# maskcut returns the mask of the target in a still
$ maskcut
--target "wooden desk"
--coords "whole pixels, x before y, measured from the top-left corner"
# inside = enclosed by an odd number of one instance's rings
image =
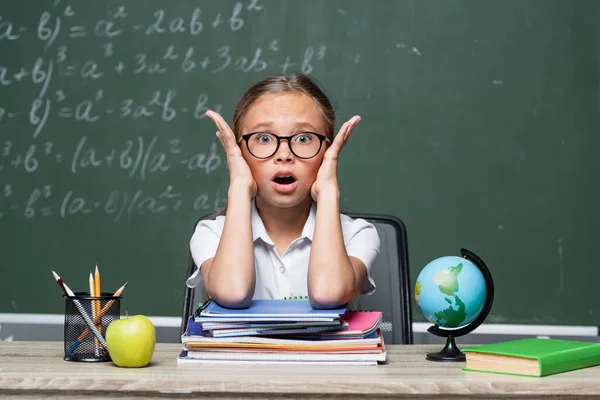
[[[388,346],[388,363],[383,365],[362,367],[298,366],[277,367],[273,366],[176,365],[176,357],[182,347],[177,344],[157,344],[151,366],[140,369],[121,369],[110,363],[88,363],[64,362],[61,342],[0,342],[0,398],[42,398],[53,397],[77,399],[87,396],[92,399],[119,398],[253,398],[326,398],[363,399],[413,397],[418,396],[452,398],[504,397],[527,398],[557,398],[575,395],[600,396],[600,366],[541,378],[532,378],[461,371],[462,363],[448,364],[429,362],[424,359],[426,353],[440,348],[432,345]]]

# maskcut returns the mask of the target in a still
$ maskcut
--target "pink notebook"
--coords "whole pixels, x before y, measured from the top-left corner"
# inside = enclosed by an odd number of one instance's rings
[[[340,331],[322,332],[318,334],[322,339],[346,338],[353,337],[360,338],[364,338],[368,337],[377,331],[382,320],[382,312],[376,311],[346,311],[340,318],[348,323],[348,329]]]

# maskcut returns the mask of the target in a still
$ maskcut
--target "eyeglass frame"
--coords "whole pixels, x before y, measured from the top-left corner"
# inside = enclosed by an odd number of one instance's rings
[[[324,141],[330,144],[332,143],[331,139],[324,135],[313,132],[306,131],[302,132],[298,132],[290,136],[279,136],[272,132],[266,131],[260,131],[256,132],[252,132],[241,136],[240,141],[239,139],[238,144],[243,141],[246,143],[246,147],[249,153],[254,157],[258,159],[267,159],[273,157],[277,152],[280,146],[282,140],[287,140],[290,151],[298,158],[306,160],[307,159],[311,159],[317,156],[321,150]],[[313,156],[309,157],[303,157],[299,156],[293,151],[291,143],[291,138],[302,134],[311,134],[317,136],[319,139],[319,149]],[[253,154],[249,147],[249,138],[257,134],[268,134],[272,135],[277,138],[277,144],[275,149],[272,154],[267,157],[259,157]]]

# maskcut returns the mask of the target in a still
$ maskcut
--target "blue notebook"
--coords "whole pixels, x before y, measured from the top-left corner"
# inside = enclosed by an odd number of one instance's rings
[[[313,309],[308,300],[294,300],[274,299],[272,300],[253,300],[248,308],[242,309],[231,309],[223,307],[211,300],[204,304],[200,312],[201,317],[251,318],[295,318],[299,320],[315,318],[329,318],[334,319],[338,318],[346,312],[346,306],[335,309]]]

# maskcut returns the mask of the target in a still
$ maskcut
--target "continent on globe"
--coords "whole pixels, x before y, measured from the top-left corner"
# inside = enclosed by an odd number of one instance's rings
[[[437,321],[446,327],[453,328],[461,326],[467,315],[466,311],[466,307],[464,303],[458,295],[454,296],[455,302],[457,309],[453,308],[452,305],[445,309],[434,314]],[[450,303],[449,299],[445,299]],[[433,322],[435,323],[435,319]]]
[[[418,305],[419,303],[420,305],[419,300],[419,296],[421,292],[421,289],[422,285],[420,281],[418,279],[415,286],[415,299]]]
[[[456,266],[450,267],[439,272],[434,275],[432,279],[438,286],[440,291],[445,294],[449,296],[454,296],[454,293],[459,290],[458,280],[458,276],[461,272],[464,264],[460,263]]]

